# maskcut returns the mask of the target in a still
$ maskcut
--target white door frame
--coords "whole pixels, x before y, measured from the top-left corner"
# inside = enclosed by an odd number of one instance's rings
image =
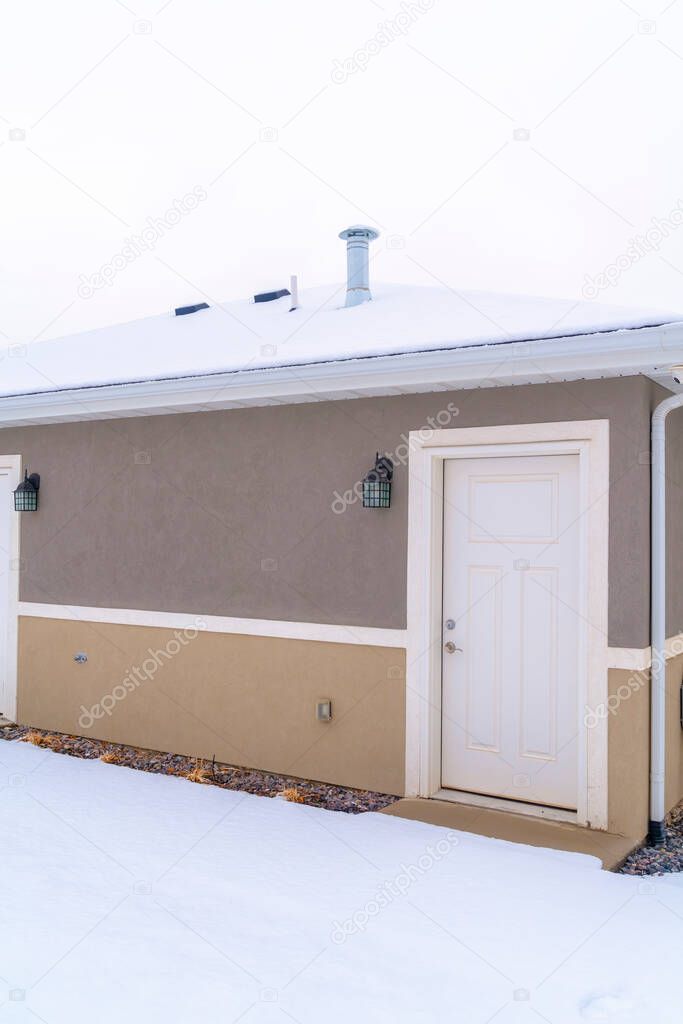
[[[8,613],[6,627],[6,657],[4,666],[0,666],[4,673],[5,687],[7,698],[3,711],[8,718],[16,720],[17,708],[18,620],[20,561],[20,514],[11,510],[9,553],[9,573],[6,581],[0,574],[0,586],[8,585]],[[9,471],[10,487],[13,491],[21,480],[21,455],[0,455],[0,469]]]
[[[597,829],[607,829],[607,716],[591,716],[592,728],[586,724],[586,709],[605,705],[608,697],[608,646],[609,420],[576,421],[419,431],[410,433],[406,711],[406,796],[434,797],[441,789],[441,718],[443,471],[444,459],[561,454],[579,455],[579,489],[581,567],[579,576],[581,628],[579,659],[581,670],[578,682],[578,803],[576,815],[568,814],[569,819]],[[520,804],[514,810],[551,817],[543,808]],[[463,795],[467,802],[500,807],[502,802],[493,797],[475,800]]]

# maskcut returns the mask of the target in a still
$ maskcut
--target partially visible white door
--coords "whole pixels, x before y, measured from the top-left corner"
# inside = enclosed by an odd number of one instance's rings
[[[10,647],[16,640],[16,610],[14,606],[12,589],[16,587],[16,567],[12,564],[17,555],[14,549],[17,526],[12,517],[18,514],[13,511],[13,491],[17,484],[17,468],[13,465],[15,458],[11,459],[12,465],[4,465],[0,456],[0,716],[14,717],[16,696],[15,690],[16,682],[11,666]]]
[[[567,809],[577,808],[578,770],[578,656],[582,625],[579,596],[580,548],[578,454],[450,459],[444,466],[443,658],[442,787]]]

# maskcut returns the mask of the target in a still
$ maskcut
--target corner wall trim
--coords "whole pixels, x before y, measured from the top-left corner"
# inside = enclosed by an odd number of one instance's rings
[[[9,512],[9,549],[1,553],[7,561],[7,568],[1,573],[0,586],[6,589],[6,621],[0,623],[0,628],[4,633],[4,643],[0,637],[0,714],[11,720],[16,719],[17,709],[18,650],[17,635],[17,611],[19,595],[19,572],[13,570],[20,564],[20,542],[21,538],[20,515],[14,511],[11,495],[7,495],[13,509]],[[0,456],[0,475],[8,477],[9,490],[13,491],[21,481],[22,460],[20,455]]]
[[[95,623],[174,629],[199,628],[208,632],[346,644],[395,648],[404,648],[406,644],[406,630],[357,626],[203,615],[199,613],[179,613],[148,610],[108,608],[20,602],[18,608],[18,616],[59,619]]]

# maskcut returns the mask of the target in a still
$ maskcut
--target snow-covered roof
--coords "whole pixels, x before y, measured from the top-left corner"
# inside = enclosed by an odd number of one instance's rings
[[[81,387],[315,363],[590,334],[683,321],[683,315],[597,305],[591,303],[476,292],[458,294],[445,288],[375,285],[372,302],[344,309],[344,288],[319,287],[302,293],[299,307],[291,313],[289,296],[270,302],[236,301],[183,316],[162,315],[32,344],[4,363],[0,377],[0,396]]]
[[[495,352],[496,361],[519,359],[520,344],[501,352],[499,347],[512,343],[550,342],[557,347],[561,339],[608,338],[612,350],[628,346],[631,331],[674,324],[683,326],[683,315],[582,302],[478,292],[457,293],[447,288],[373,284],[373,301],[351,308],[344,308],[345,286],[318,287],[300,293],[298,309],[291,311],[289,296],[271,302],[235,301],[183,316],[165,314],[12,349],[0,361],[0,420],[9,421],[2,411],[21,400],[87,388],[89,401],[94,389],[124,388],[128,398],[146,383],[188,381],[220,375],[221,385],[229,389],[259,380],[301,377],[305,373],[349,372],[349,365],[367,372],[369,365],[406,369],[409,365],[435,365],[436,353],[441,365],[482,362]]]

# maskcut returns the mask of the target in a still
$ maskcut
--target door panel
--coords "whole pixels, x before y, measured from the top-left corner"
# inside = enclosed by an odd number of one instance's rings
[[[451,640],[457,650],[443,655],[442,786],[449,788],[570,809],[577,808],[578,654],[582,618],[579,599],[580,530],[578,491],[578,454],[446,460],[444,471],[444,511],[443,618],[455,620],[455,630],[444,631],[444,643]]]
[[[468,616],[463,652],[467,660],[467,670],[465,675],[466,725],[469,745],[482,750],[498,750],[500,743],[500,674],[499,670],[500,588],[501,569],[494,567],[469,566],[468,606],[471,610]],[[476,690],[470,689],[472,680],[476,680]]]
[[[524,756],[551,759],[557,754],[556,742],[557,640],[557,567],[527,569],[520,573],[520,629],[521,633],[520,688],[520,726],[521,730],[520,749]]]

